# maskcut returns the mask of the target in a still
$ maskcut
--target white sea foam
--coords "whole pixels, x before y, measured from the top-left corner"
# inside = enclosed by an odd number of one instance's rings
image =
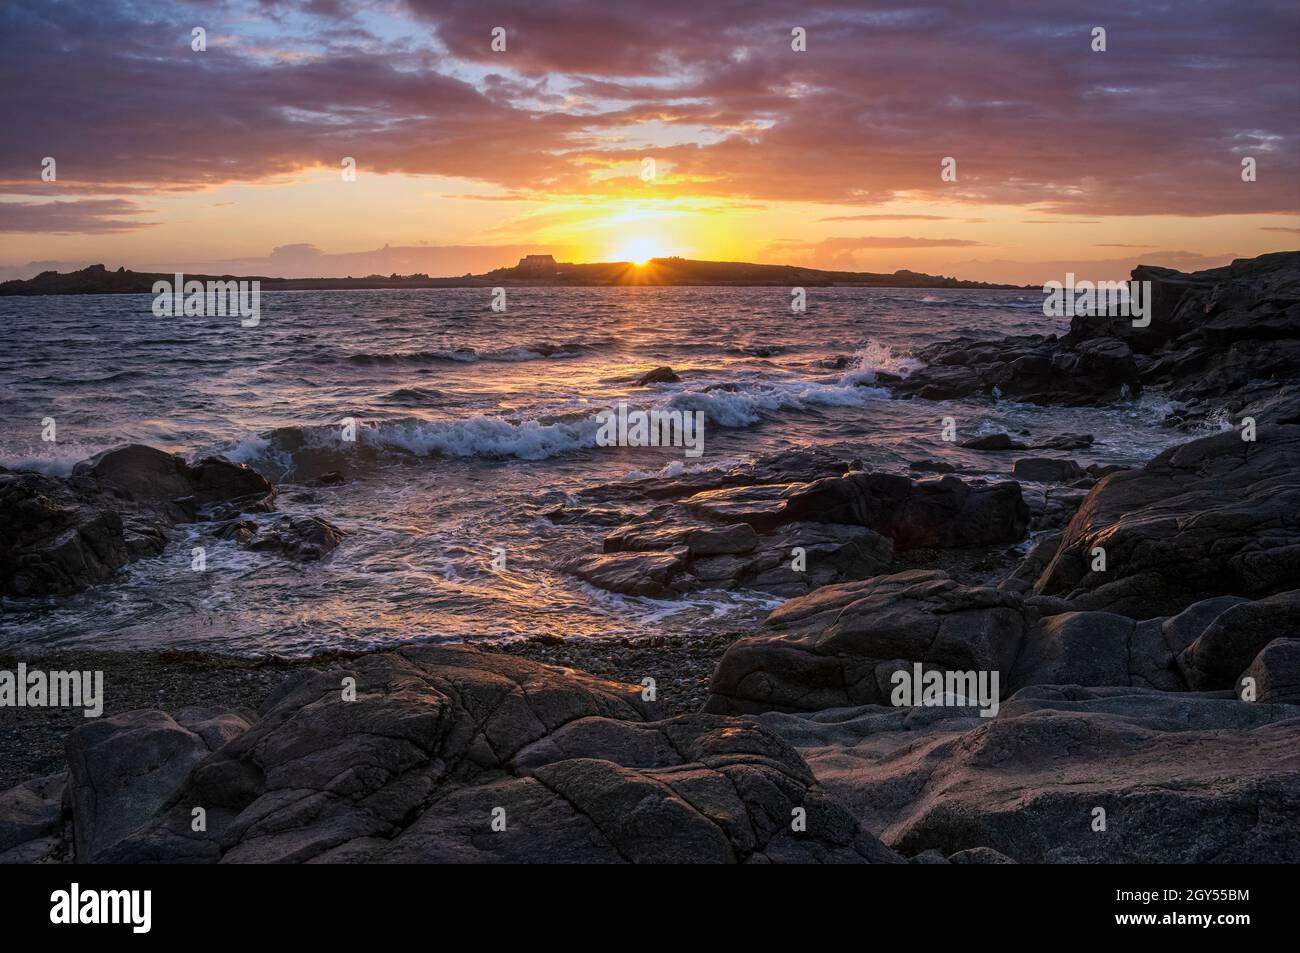
[[[840,380],[841,385],[850,386],[865,384],[874,384],[881,372],[905,378],[917,370],[925,366],[924,362],[910,356],[897,355],[889,345],[870,339],[864,347],[855,352],[855,367],[843,375]]]
[[[42,444],[39,449],[13,452],[0,455],[0,467],[12,470],[32,471],[52,476],[68,476],[76,464],[106,449],[120,444],[97,445],[62,443]]]

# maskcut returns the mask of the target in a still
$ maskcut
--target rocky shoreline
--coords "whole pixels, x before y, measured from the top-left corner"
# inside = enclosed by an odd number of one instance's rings
[[[749,588],[787,599],[756,631],[587,644],[550,638],[493,647],[431,645],[291,662],[242,662],[198,656],[50,657],[48,667],[100,665],[131,686],[99,720],[61,711],[38,729],[0,708],[6,746],[19,755],[0,792],[0,862],[937,862],[1300,862],[1300,253],[1281,253],[1189,275],[1143,266],[1133,276],[1153,283],[1151,324],[1077,317],[1065,337],[935,344],[921,355],[927,366],[892,384],[896,396],[924,400],[979,394],[1077,407],[1153,389],[1178,402],[1170,427],[1223,421],[1224,430],[1172,447],[1131,471],[1085,465],[1089,435],[1067,435],[1030,449],[1009,435],[978,448],[1007,454],[1013,479],[988,482],[917,460],[910,476],[872,472],[825,451],[795,451],[739,468],[593,488],[549,518],[605,528],[602,547],[561,567],[592,587],[665,599],[702,588]],[[298,561],[316,561],[347,540],[326,520],[278,513],[275,488],[252,471],[215,458],[191,465],[147,447],[122,447],[79,465],[68,480],[0,471],[0,590],[7,596],[54,595],[105,582],[126,562],[156,555],[180,522]],[[995,684],[993,716],[950,691],[896,705],[893,689],[913,671],[928,682],[979,674]]]

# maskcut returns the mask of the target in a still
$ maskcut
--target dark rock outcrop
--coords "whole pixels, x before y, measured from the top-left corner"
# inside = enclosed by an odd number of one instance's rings
[[[920,546],[953,547],[1022,540],[1031,518],[1017,483],[967,483],[953,476],[912,479],[902,476],[854,471],[813,481],[747,485],[706,490],[659,507],[621,527],[605,539],[604,554],[569,559],[563,567],[590,584],[615,592],[661,598],[692,590],[748,588],[785,596],[799,596],[825,585],[877,575],[888,568],[895,550]]]
[[[1055,556],[1035,585],[1035,593],[1068,599],[1077,609],[1101,609],[1138,618],[1172,614],[1210,595],[1235,595],[1255,599],[1295,588],[1300,573],[1300,425],[1261,423],[1255,442],[1244,441],[1239,433],[1227,432],[1168,449],[1140,469],[1111,473],[1092,489],[1067,528]],[[1093,570],[1097,547],[1105,551],[1105,570]]]
[[[97,493],[78,493],[66,481],[34,473],[0,471],[0,593],[18,597],[65,593],[107,581],[123,566],[135,559],[158,554],[165,548],[166,536],[157,524],[142,520],[126,521],[116,502]]]
[[[806,715],[768,714],[757,719],[799,749],[819,782],[895,850],[910,856],[932,851],[942,856],[988,848],[1022,863],[1294,863],[1300,861],[1300,706],[1242,702],[1229,695],[1172,694],[1133,688],[1043,687],[1021,690],[990,720],[947,709],[894,709],[871,706]]]
[[[1252,602],[1241,602],[1230,606],[1213,618],[1197,638],[1180,653],[1178,661],[1187,681],[1193,688],[1203,690],[1233,687],[1238,678],[1277,636],[1300,637],[1300,589]]]
[[[916,354],[927,365],[894,384],[895,394],[937,400],[983,394],[1030,402],[1076,406],[1103,404],[1153,388],[1184,404],[1183,419],[1201,419],[1225,410],[1233,414],[1262,396],[1273,395],[1281,381],[1300,379],[1300,252],[1278,252],[1191,274],[1150,266],[1135,267],[1132,279],[1151,282],[1150,322],[1138,327],[1132,317],[1106,314],[1073,316],[1068,334],[1015,336],[996,341],[961,338],[932,345]]]
[[[637,386],[644,386],[655,383],[680,383],[680,378],[670,366],[660,366],[644,373],[636,379]]]
[[[216,535],[304,562],[320,558],[337,546],[344,533],[327,521],[313,517],[285,517],[265,531],[257,522],[240,516],[270,512],[275,508],[276,488],[254,470],[219,457],[206,457],[191,465],[181,458],[143,445],[127,445],[103,452],[77,464],[67,479],[0,468],[0,594],[16,597],[61,595],[111,580],[118,570],[132,561],[162,554],[174,525],[202,520],[220,521]]]
[[[137,711],[91,722],[71,733],[67,741],[69,792],[73,812],[77,861],[95,862],[165,805],[193,768],[209,754],[249,728],[247,715],[194,708],[181,710],[174,717],[158,711]]]
[[[1063,483],[1078,479],[1084,472],[1075,461],[1054,458],[1037,457],[1017,459],[1013,466],[1013,476],[1018,480],[1044,483],[1048,482]]]
[[[696,714],[652,722],[655,705],[642,701],[639,688],[465,647],[425,647],[375,655],[291,680],[269,699],[252,727],[191,766],[157,805],[148,798],[149,817],[97,857],[112,862],[594,862],[900,862],[820,787],[790,745],[752,720]],[[191,812],[199,805],[206,810],[207,830],[194,831]],[[354,679],[355,700],[345,700],[346,679]]]
[[[891,702],[891,677],[901,669],[997,673],[999,698],[1031,686],[1132,687],[1174,692],[1236,689],[1248,667],[1278,635],[1300,631],[1300,590],[1257,601],[1217,597],[1196,603],[1177,615],[1139,620],[1105,611],[1074,611],[1068,601],[1023,594],[1024,586],[1004,585],[996,589],[961,585],[939,571],[916,570],[823,588],[774,609],[759,633],[736,641],[727,650],[713,674],[706,710],[719,713],[758,713],[770,711],[810,711]],[[1257,663],[1273,697],[1286,697],[1292,646],[1282,645]]]
[[[1004,686],[1019,653],[1028,627],[1020,597],[1012,593],[961,586],[942,572],[915,570],[824,588],[778,607],[768,618],[766,634],[741,639],[728,648],[713,675],[706,710],[716,712],[809,711],[889,701],[889,678],[897,668],[916,662],[937,669],[997,671]]]
[[[337,548],[346,534],[335,525],[319,517],[292,517],[284,516],[264,531],[258,530],[245,543],[250,550],[265,552],[273,552],[299,562],[317,561]]]

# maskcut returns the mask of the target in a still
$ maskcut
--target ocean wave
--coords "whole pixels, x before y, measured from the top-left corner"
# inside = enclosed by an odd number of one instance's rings
[[[445,396],[443,392],[436,389],[416,386],[397,388],[384,396],[383,401],[401,406],[424,406]]]
[[[342,426],[288,427],[238,441],[224,451],[230,459],[256,467],[272,479],[309,478],[332,469],[378,466],[393,456],[489,457],[540,460],[564,453],[595,447],[601,423],[596,414],[615,407],[612,399],[608,407],[597,404],[540,417],[518,419],[491,414],[441,420],[407,418],[357,423],[356,441],[344,442]],[[855,355],[855,367],[839,377],[825,379],[723,381],[702,385],[677,385],[663,391],[650,401],[628,403],[631,411],[701,412],[709,425],[729,429],[750,427],[783,411],[804,411],[827,407],[857,407],[890,397],[887,389],[871,386],[880,371],[904,376],[922,364],[910,357],[896,355],[888,346],[872,341]],[[403,388],[387,395],[389,400],[419,404],[430,393],[418,388]]]
[[[670,397],[666,410],[701,411],[709,422],[725,428],[738,428],[754,425],[773,413],[784,410],[806,410],[812,407],[836,407],[861,406],[873,399],[886,399],[890,396],[885,389],[850,384],[793,381],[739,385],[725,385],[711,389],[678,393]]]
[[[595,446],[599,422],[586,414],[571,419],[514,421],[504,417],[488,415],[437,421],[406,419],[357,423],[354,440],[345,440],[342,426],[323,425],[283,428],[237,441],[222,451],[230,460],[250,465],[273,480],[309,479],[331,470],[374,469],[399,457],[489,457],[540,460],[565,452]]]
[[[102,445],[61,443],[44,445],[39,449],[16,450],[0,455],[0,467],[11,470],[33,471],[51,476],[68,476],[76,464],[114,446],[120,446],[122,442]]]

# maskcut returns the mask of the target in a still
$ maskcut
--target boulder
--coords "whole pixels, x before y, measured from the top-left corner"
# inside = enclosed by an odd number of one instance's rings
[[[120,568],[134,559],[161,553],[167,540],[160,526],[154,534],[141,527],[127,528],[120,511],[110,503],[83,499],[64,481],[34,473],[0,471],[0,590],[5,596],[24,597],[67,593],[110,580]]]
[[[1300,638],[1291,637],[1274,639],[1263,648],[1243,674],[1243,678],[1254,679],[1255,701],[1262,703],[1300,705]]]
[[[236,529],[234,537],[244,543],[249,549],[257,551],[269,551],[300,562],[317,561],[337,548],[346,534],[335,525],[319,517],[294,517],[284,516],[264,531],[259,529],[247,536],[247,520]]]
[[[1007,482],[990,485],[966,482],[949,475],[913,480],[903,476],[854,472],[838,478],[826,478],[786,491],[780,521],[805,520],[865,526],[891,539],[899,549],[921,546],[946,547],[1017,542],[1023,539],[1029,524],[1029,512],[1017,483]]]
[[[247,714],[192,708],[180,711],[174,717],[158,711],[135,711],[93,721],[71,732],[66,745],[69,774],[68,783],[73,813],[77,862],[95,862],[168,803],[192,769],[212,751],[244,732],[249,726]]]
[[[998,672],[1004,686],[1026,635],[1027,623],[1017,594],[959,585],[943,572],[915,570],[822,588],[773,610],[765,625],[767,633],[742,639],[730,645],[712,676],[706,711],[722,713],[751,713],[767,711],[807,711],[888,701],[888,676],[901,664],[915,663],[946,670]]]
[[[644,386],[654,383],[680,383],[680,378],[670,366],[660,366],[640,375],[636,381],[636,386]]]
[[[657,598],[667,598],[678,594],[672,585],[677,576],[685,570],[687,553],[685,546],[662,552],[618,552],[581,557],[567,562],[562,567],[585,582],[598,588],[627,595]]]
[[[1008,433],[994,433],[965,441],[961,444],[962,448],[986,451],[999,451],[1022,450],[1026,449],[1026,445],[1022,442],[1014,440]]]
[[[1208,624],[1199,636],[1181,652],[1177,660],[1190,686],[1198,690],[1234,688],[1238,678],[1257,656],[1278,636],[1300,637],[1300,589],[1252,602],[1242,602],[1228,607]]]
[[[61,773],[26,781],[0,794],[0,864],[34,863],[43,861],[60,852],[63,846],[65,821],[64,797],[68,775]]]
[[[1051,458],[1022,458],[1015,461],[1013,468],[1013,476],[1018,480],[1043,483],[1049,482],[1064,483],[1078,479],[1084,472],[1074,461]]]

